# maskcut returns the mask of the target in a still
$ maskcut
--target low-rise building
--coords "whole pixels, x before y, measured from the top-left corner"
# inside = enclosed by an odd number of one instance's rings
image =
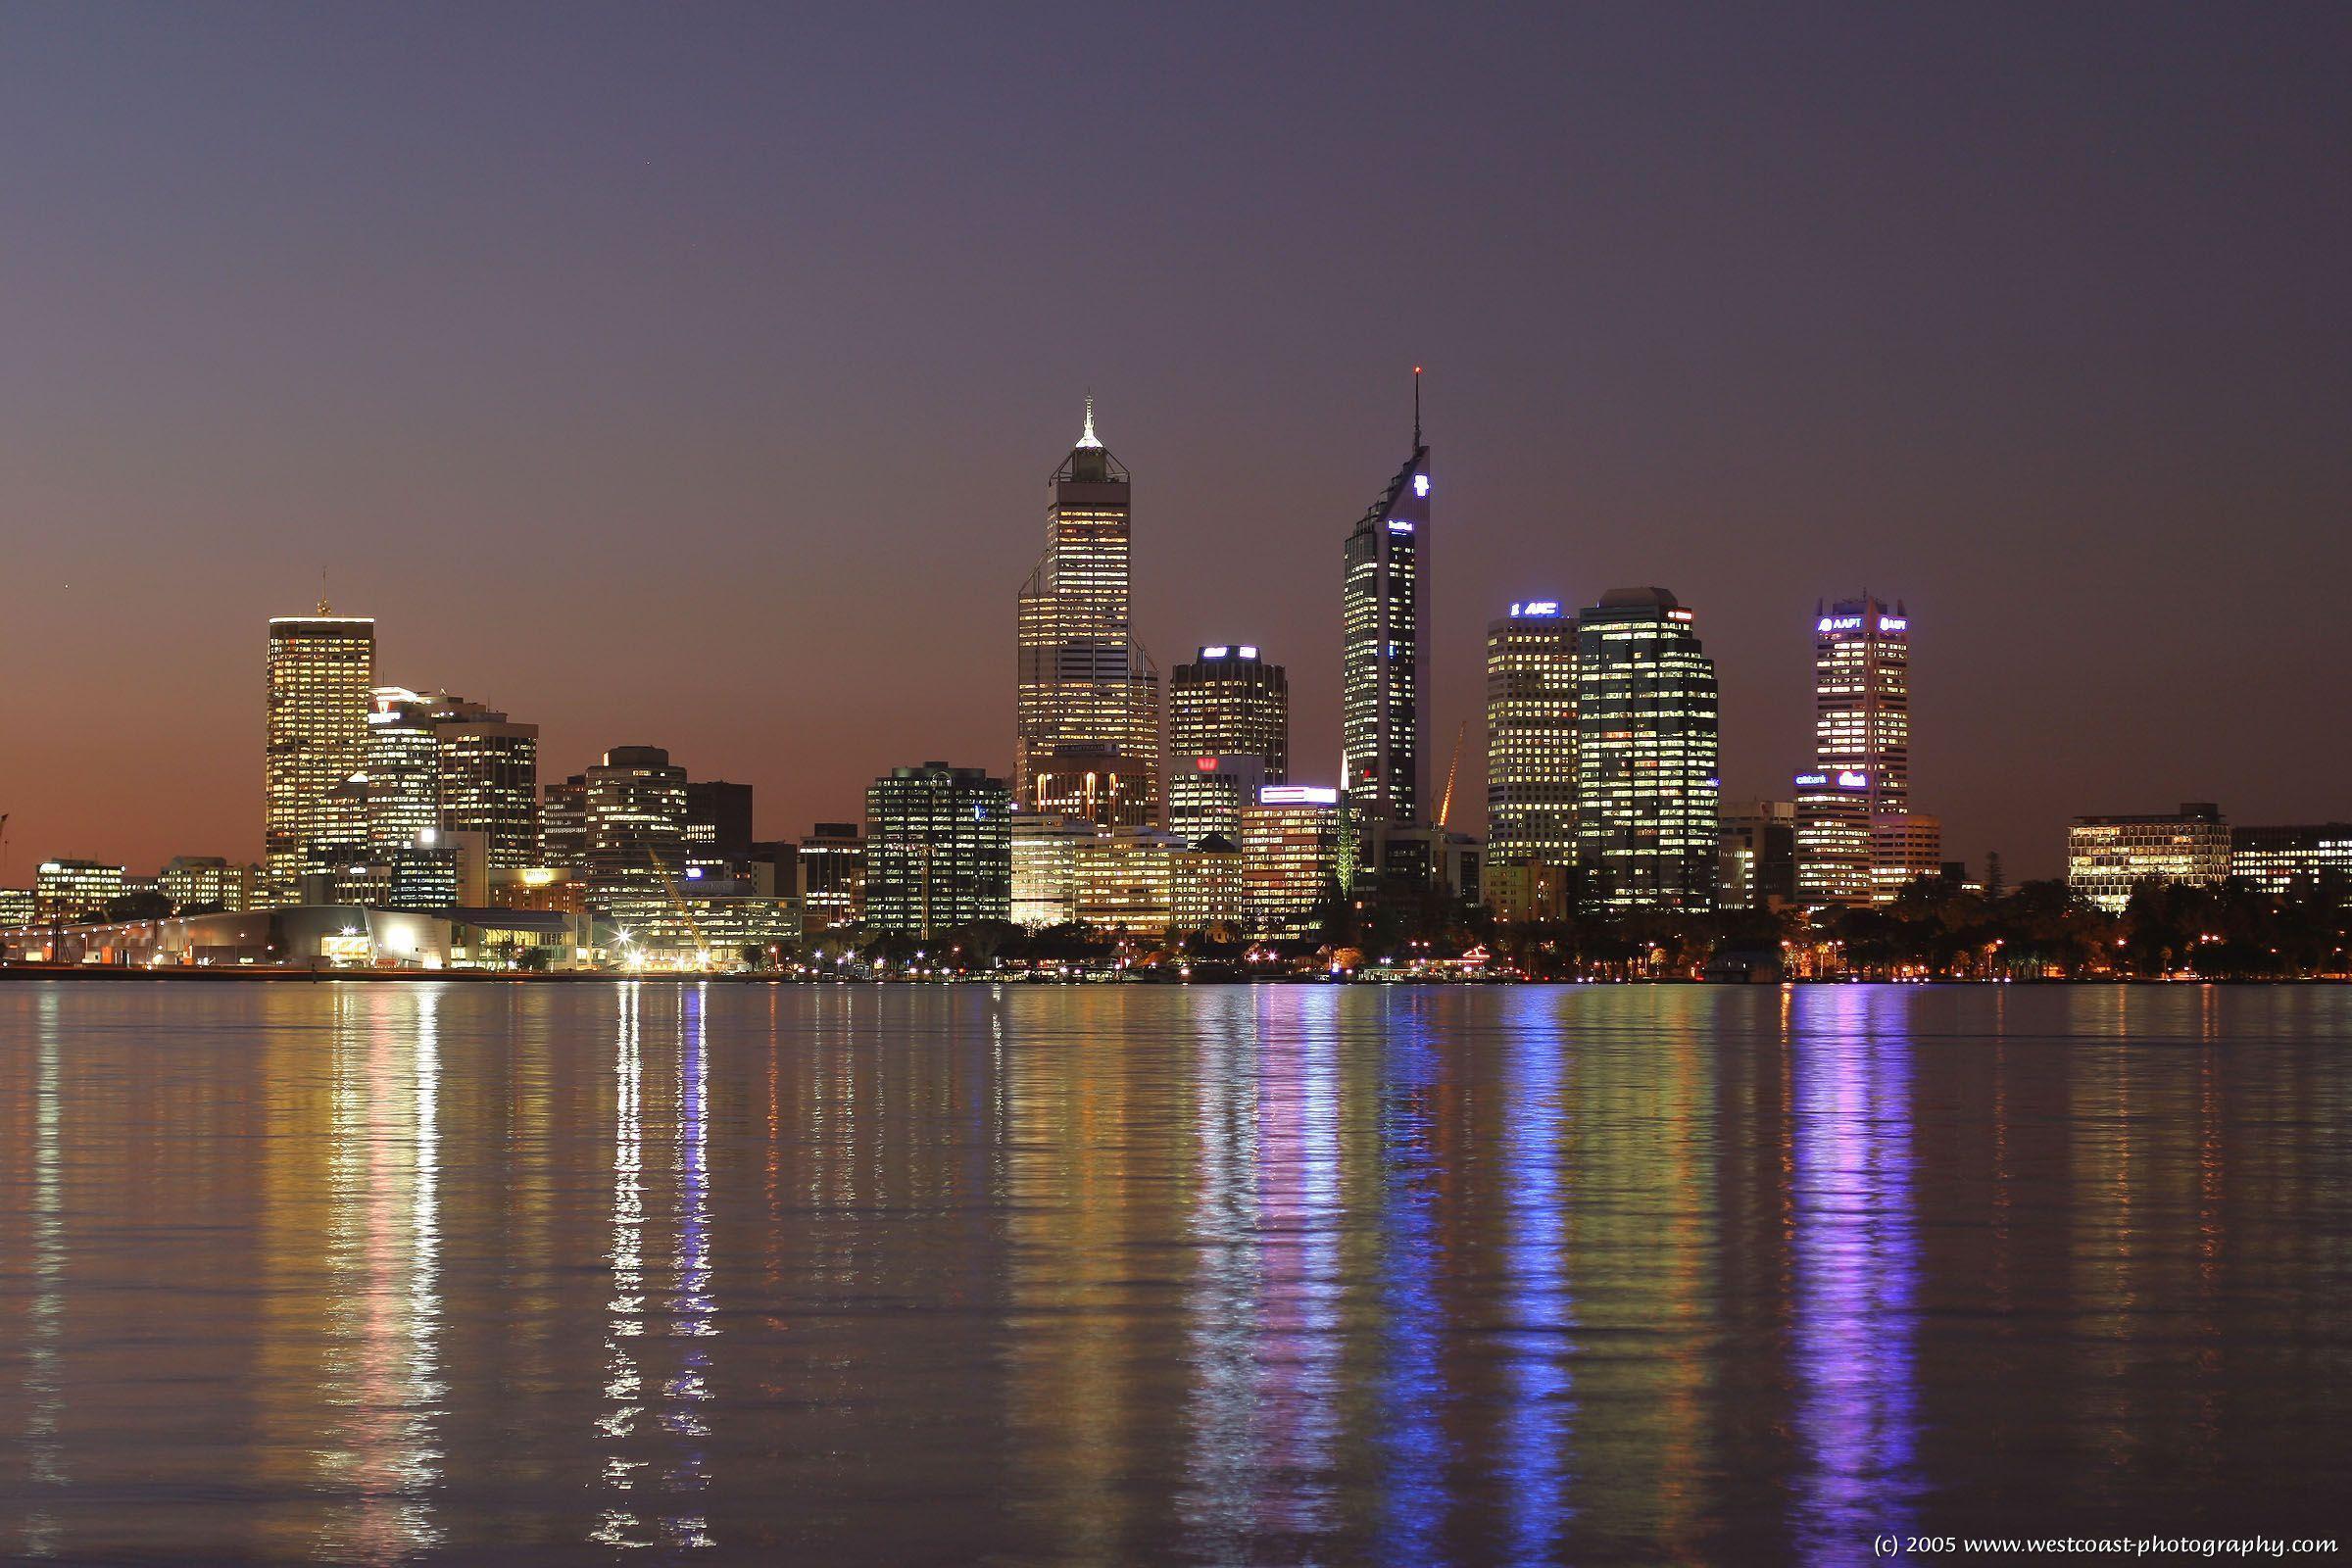
[[[35,877],[36,919],[42,922],[103,920],[109,906],[124,892],[124,866],[79,858],[56,858],[40,863]]]
[[[2231,870],[2230,831],[2217,804],[2185,802],[2176,813],[2078,816],[2068,830],[2068,882],[2071,891],[2108,912],[2122,912],[2137,885],[2150,879],[2195,886],[2218,886]]]
[[[1083,817],[1017,809],[1009,817],[1010,882],[1010,920],[1033,931],[1072,923],[1079,918],[1078,858],[1081,845],[1092,844],[1102,830]]]
[[[2352,823],[2334,822],[2323,824],[2244,827],[2231,829],[2230,874],[2269,893],[2304,895],[2330,882],[2341,892],[2352,889]]]
[[[259,868],[251,864],[233,864],[223,857],[174,857],[162,867],[157,879],[160,893],[170,902],[173,914],[195,910],[242,913],[254,906]]]

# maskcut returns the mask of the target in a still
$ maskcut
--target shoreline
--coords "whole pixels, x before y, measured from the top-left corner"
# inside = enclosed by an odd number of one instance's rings
[[[368,969],[89,965],[21,963],[0,965],[0,982],[31,981],[297,984],[301,983],[480,984],[572,985],[639,982],[819,987],[896,985],[952,986],[1238,986],[1333,985],[1433,988],[1507,988],[1525,986],[1700,986],[1730,989],[1868,985],[1971,987],[2164,986],[2200,985],[2262,986],[2339,986],[2352,984],[2352,976],[2239,978],[2120,976],[2012,979],[1834,977],[1744,981],[1672,978],[1549,980],[1405,978],[1333,980],[1319,976],[1281,978],[1123,979],[1109,976],[1046,979],[975,975],[947,978],[825,978],[755,973],[616,972],[536,972],[472,969]]]

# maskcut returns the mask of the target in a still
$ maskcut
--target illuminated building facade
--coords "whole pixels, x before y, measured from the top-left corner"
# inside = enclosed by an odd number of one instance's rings
[[[1941,818],[1930,813],[1909,811],[1879,815],[1871,823],[1872,901],[1879,903],[1891,903],[1907,885],[1924,878],[1943,878]]]
[[[1579,616],[1577,662],[1577,849],[1587,901],[1602,908],[1712,908],[1715,904],[1718,845],[1718,701],[1715,669],[1694,630],[1694,614],[1661,587],[1614,589]]]
[[[1034,788],[1058,753],[1088,754],[1123,760],[1142,794],[1142,822],[1157,821],[1160,752],[1157,676],[1131,626],[1131,478],[1095,435],[1090,397],[1082,436],[1051,479],[1046,549],[1018,598],[1015,785],[1023,805],[1042,807]]]
[[[591,905],[622,918],[666,903],[685,871],[687,775],[661,747],[630,746],[612,749],[584,776],[584,861]]]
[[[1188,844],[1214,835],[1238,844],[1242,808],[1255,802],[1258,790],[1268,783],[1263,758],[1253,755],[1209,755],[1185,757],[1181,753],[1168,780],[1169,828]]]
[[[1882,898],[1909,877],[1913,862],[1899,858],[1880,871],[1873,845],[1883,842],[1897,856],[1907,855],[1919,835],[1894,823],[1880,833],[1880,821],[1909,812],[1908,614],[1904,608],[1867,596],[1817,606],[1815,623],[1816,718],[1814,766],[1798,780],[1798,868],[1800,900],[1808,906],[1860,904]]]
[[[1325,907],[1351,879],[1355,841],[1348,803],[1342,792],[1332,788],[1289,784],[1265,786],[1256,803],[1243,811],[1241,847],[1243,889],[1248,920],[1254,934],[1278,939],[1315,935]]]
[[[1720,810],[1718,904],[1724,909],[1769,909],[1790,905],[1796,900],[1796,805],[1793,801],[1754,800],[1724,804]]]
[[[366,842],[372,845],[413,844],[420,833],[439,825],[439,768],[438,748],[430,700],[400,686],[375,688],[367,719],[365,778]]]
[[[1487,639],[1488,864],[1535,862],[1565,866],[1575,858],[1576,753],[1576,621],[1555,600],[1513,603],[1509,614],[1491,623]]]
[[[1213,834],[1193,841],[1172,856],[1171,917],[1175,932],[1188,933],[1216,930],[1232,936],[1247,928],[1247,899],[1242,853],[1236,838]]]
[[[539,864],[578,870],[586,866],[586,811],[587,782],[585,774],[575,774],[560,782],[550,782],[542,789]]]
[[[1254,757],[1261,760],[1264,783],[1286,782],[1290,719],[1286,669],[1282,665],[1265,662],[1254,644],[1222,644],[1200,646],[1195,661],[1175,666],[1169,682],[1169,734],[1171,755],[1181,760],[1202,757]]]
[[[271,898],[288,898],[306,871],[319,870],[367,840],[368,822],[365,777],[368,765],[368,719],[374,692],[374,623],[371,618],[335,616],[323,602],[314,616],[272,618],[269,630],[266,726],[265,868]]]
[[[813,932],[851,924],[862,918],[866,850],[858,823],[818,822],[800,843],[795,868],[806,928]]]
[[[2068,882],[2071,892],[2111,913],[2124,910],[2135,886],[2147,879],[2197,886],[2216,886],[2231,874],[2232,837],[2218,806],[2211,803],[2183,803],[2177,813],[2084,816],[2075,818],[2068,832]]]
[[[1352,811],[1359,819],[1418,823],[1429,813],[1428,593],[1430,457],[1416,419],[1412,455],[1351,530],[1344,548],[1342,694],[1344,779]]]
[[[1176,859],[1184,851],[1184,842],[1169,833],[1150,828],[1120,828],[1090,837],[1075,846],[1077,919],[1092,930],[1111,935],[1157,938],[1166,935],[1173,923]]]
[[[157,879],[159,892],[169,902],[174,914],[192,909],[244,912],[255,906],[256,867],[233,863],[221,857],[174,857],[162,867]]]
[[[2231,830],[2230,875],[2268,893],[2306,895],[2331,883],[2339,897],[2352,889],[2352,823],[2334,822],[2315,825],[2239,827]]]
[[[1484,899],[1496,920],[1508,924],[1566,920],[1572,911],[1572,880],[1565,866],[1544,861],[1490,863],[1482,872],[1481,885]]]
[[[1032,808],[1046,813],[1082,817],[1103,828],[1155,826],[1159,809],[1159,783],[1153,763],[1099,749],[1064,747],[1042,759],[1032,753],[1034,771],[1025,796]]]
[[[512,722],[507,713],[445,696],[434,708],[440,827],[448,833],[479,833],[488,869],[511,870],[540,863],[539,730],[537,725]]]
[[[1078,919],[1078,857],[1080,846],[1093,842],[1102,830],[1083,817],[1017,809],[1010,816],[1008,827],[1010,865],[1009,919],[1032,931],[1071,923]]]
[[[973,922],[1010,919],[1010,789],[979,768],[955,767],[937,761],[895,769],[869,787],[867,794],[865,914],[867,923],[886,932],[925,939]]]
[[[36,869],[34,888],[37,920],[45,922],[60,921],[69,922],[104,920],[109,905],[124,895],[125,867],[87,859],[60,858],[44,860]]]
[[[38,913],[38,898],[34,890],[19,888],[0,888],[0,930],[15,929],[30,926],[36,921]]]

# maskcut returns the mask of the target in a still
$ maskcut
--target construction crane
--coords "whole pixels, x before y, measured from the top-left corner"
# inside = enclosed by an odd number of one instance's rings
[[[670,869],[650,843],[642,846],[648,859],[661,879],[670,903],[683,919],[694,941],[700,958],[707,967],[710,948],[703,928],[684,900]]]
[[[1446,784],[1436,821],[1438,827],[1443,830],[1447,826],[1466,728],[1466,718],[1458,727]]]

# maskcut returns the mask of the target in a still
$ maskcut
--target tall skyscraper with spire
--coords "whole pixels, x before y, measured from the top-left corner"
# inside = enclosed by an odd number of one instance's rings
[[[1096,434],[1090,395],[1082,435],[1050,479],[1046,548],[1018,598],[1015,797],[1024,807],[1036,803],[1039,777],[1111,760],[1123,762],[1149,792],[1148,819],[1159,820],[1164,775],[1161,759],[1157,673],[1131,626],[1131,478]]]
[[[1411,825],[1424,823],[1430,810],[1428,680],[1430,453],[1422,438],[1417,366],[1412,454],[1348,536],[1344,553],[1343,614],[1343,780],[1358,819]]]

